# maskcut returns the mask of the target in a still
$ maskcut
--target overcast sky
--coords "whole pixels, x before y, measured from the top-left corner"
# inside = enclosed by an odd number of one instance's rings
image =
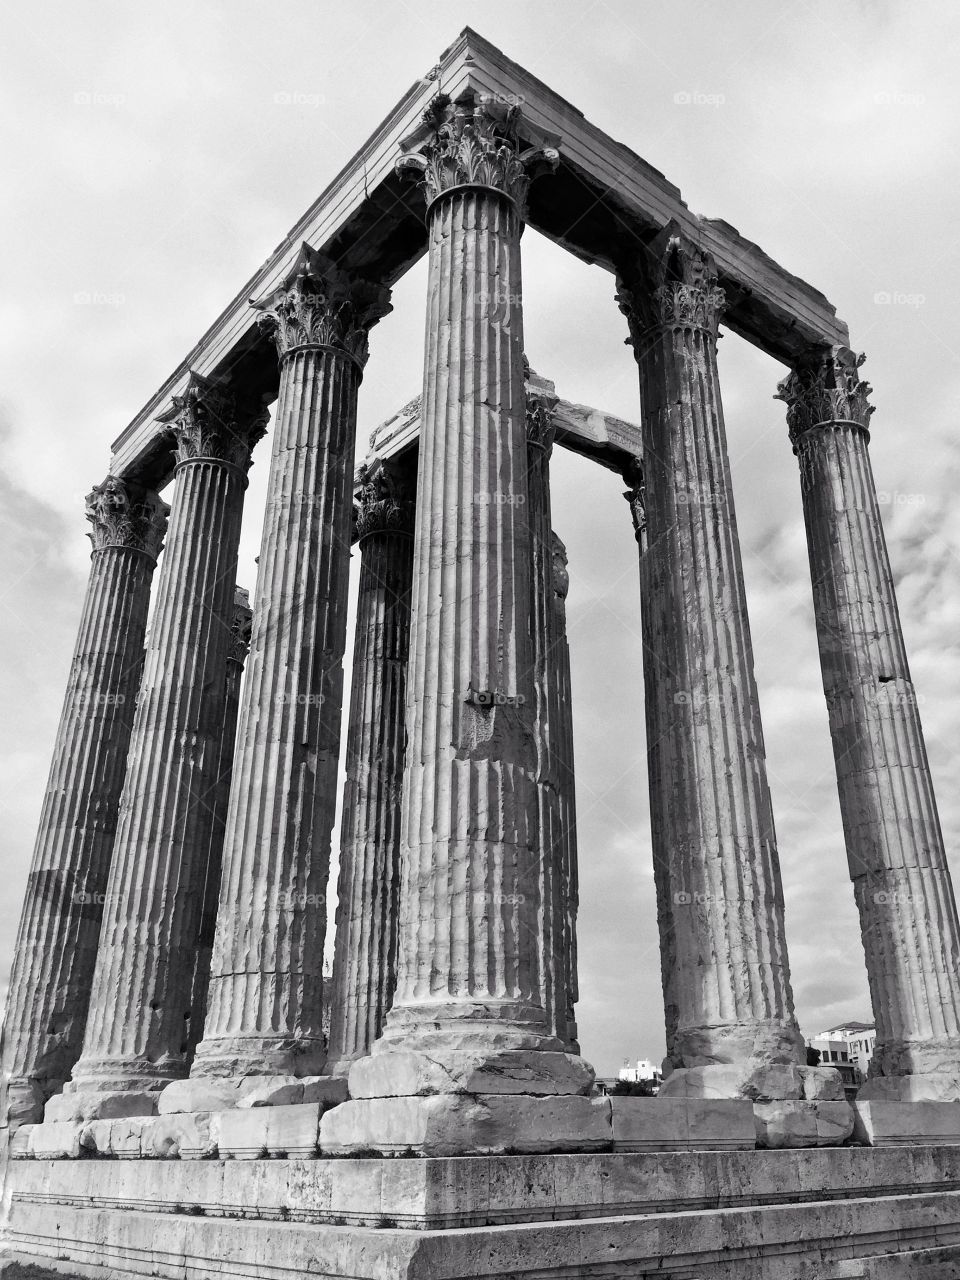
[[[87,573],[83,494],[106,473],[112,440],[412,83],[424,74],[467,23],[676,182],[694,211],[726,219],[783,265],[826,292],[869,359],[863,372],[875,386],[872,455],[950,856],[960,835],[960,605],[958,245],[959,9],[948,2],[900,6],[854,0],[633,3],[629,0],[260,2],[143,4],[40,1],[6,8],[1,122],[6,160],[2,215],[3,400],[0,404],[0,706],[0,820],[6,893],[0,898],[0,971],[7,971]],[[857,919],[848,879],[816,648],[797,473],[775,389],[783,367],[726,333],[719,358],[787,908],[787,928],[798,1014],[807,1036],[842,1019],[870,1017]],[[588,462],[554,452],[554,523],[568,546],[582,896],[580,1032],[585,1054],[606,1074],[630,1058],[664,1052],[648,820],[636,549],[620,481]],[[610,278],[528,231],[523,238],[526,347],[532,363],[565,397],[638,419],[637,375]],[[394,289],[394,312],[375,329],[360,399],[360,438],[421,389],[424,263]],[[251,477],[240,580],[252,588],[268,455],[264,444]]]

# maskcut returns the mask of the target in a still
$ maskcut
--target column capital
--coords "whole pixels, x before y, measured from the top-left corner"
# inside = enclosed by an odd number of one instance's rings
[[[264,405],[243,403],[226,382],[191,371],[184,392],[172,397],[172,407],[159,416],[159,421],[168,424],[175,443],[175,451],[178,464],[201,459],[219,461],[246,472],[251,464],[253,448],[265,433],[269,417],[268,409]]]
[[[228,660],[236,663],[242,668],[249,652],[252,629],[252,611],[249,601],[249,592],[240,586],[235,589],[233,613],[231,623],[231,637],[228,652]]]
[[[671,223],[631,263],[618,270],[616,300],[628,322],[630,333],[629,341],[638,353],[644,335],[651,330],[702,330],[716,338],[725,301],[724,291],[718,285],[717,268],[710,254],[681,233],[677,224]]]
[[[279,288],[266,297],[250,304],[259,312],[258,324],[275,342],[280,359],[303,347],[320,347],[348,356],[361,371],[368,359],[368,334],[373,325],[392,310],[389,288],[368,281],[344,269],[328,256],[304,243],[293,267]]]
[[[157,495],[119,477],[108,475],[101,484],[95,485],[85,499],[85,514],[92,527],[88,534],[95,554],[109,547],[125,547],[142,552],[155,562],[159,555],[166,530],[169,507]]]
[[[629,487],[623,495],[630,505],[636,540],[642,552],[646,547],[647,520],[646,515],[646,490],[644,472],[640,459],[636,458],[624,469],[623,475],[624,481]]]
[[[874,410],[867,398],[872,390],[869,383],[860,379],[858,371],[866,357],[845,346],[835,346],[813,354],[808,360],[798,364],[790,374],[779,383],[775,398],[786,402],[789,434],[796,453],[802,435],[818,426],[845,423],[867,431],[870,417]]]
[[[420,178],[428,210],[442,195],[462,187],[485,187],[509,198],[522,214],[529,183],[543,172],[554,172],[559,162],[559,151],[550,147],[532,147],[521,151],[518,134],[521,111],[517,108],[479,97],[470,90],[455,101],[443,93],[433,99],[422,117],[428,132],[427,140],[419,149],[402,155],[396,162],[397,174],[411,174]]]
[[[563,608],[568,594],[569,586],[568,558],[565,544],[555,531],[551,531],[551,551],[553,584],[555,599],[558,608]]]
[[[538,392],[528,392],[526,398],[526,424],[528,445],[541,449],[549,458],[555,438],[555,427],[553,413],[558,397]]]
[[[355,537],[357,542],[374,533],[413,533],[415,504],[408,485],[391,466],[381,463],[371,467],[363,464],[359,469],[357,490],[354,503],[355,525]]]

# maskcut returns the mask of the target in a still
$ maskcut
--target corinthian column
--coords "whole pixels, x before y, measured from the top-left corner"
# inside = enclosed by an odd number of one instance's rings
[[[413,504],[411,490],[393,468],[383,466],[374,474],[364,472],[357,505],[356,528],[361,560],[342,823],[335,955],[333,970],[327,1074],[345,1076],[352,1061],[367,1054],[380,1033],[392,999],[396,975],[397,917],[399,901],[400,805],[405,746],[404,703],[409,638],[412,567]]]
[[[558,640],[553,568],[554,554],[551,513],[549,466],[554,434],[552,411],[557,398],[544,394],[528,394],[526,406],[528,438],[528,499],[526,510],[532,545],[531,623],[533,655],[534,699],[533,704],[539,839],[540,957],[540,997],[551,1033],[566,1045],[571,1038],[567,1025],[571,1007],[568,920],[568,871],[561,809],[559,740],[561,707],[556,665]]]
[[[569,649],[566,630],[566,600],[569,584],[566,548],[557,534],[552,532],[552,603],[554,619],[549,662],[555,690],[554,701],[554,730],[551,741],[556,761],[555,765],[559,803],[560,858],[563,871],[563,897],[565,992],[567,1000],[565,1040],[572,1052],[579,1052],[576,1007],[579,996],[578,971],[577,922],[579,898],[578,849],[577,843],[572,698]]]
[[[502,1094],[572,1094],[589,1088],[593,1073],[579,1059],[564,1055],[541,1006],[540,958],[544,951],[540,880],[532,632],[531,533],[525,508],[528,498],[520,259],[521,207],[534,163],[555,161],[555,153],[519,153],[516,111],[495,113],[466,96],[454,104],[441,95],[428,113],[424,150],[399,162],[422,177],[428,206],[429,274],[406,715],[407,745],[402,804],[400,933],[397,989],[383,1035],[350,1072],[351,1101],[323,1116],[320,1145],[327,1149],[432,1149],[425,1132],[449,1118],[446,1152],[484,1147],[485,1092]],[[586,1097],[560,1098],[555,1117],[562,1130],[580,1102],[592,1116]],[[534,1120],[510,1098],[515,1135]],[[539,1109],[541,1132],[530,1140],[549,1144],[557,1135]]]
[[[4,1027],[3,1078],[7,1093],[2,1121],[13,1127],[41,1120],[45,1101],[62,1087],[81,1051],[132,723],[143,664],[143,648],[152,576],[161,546],[168,509],[156,495],[110,475],[85,500],[93,547],[90,573],[40,821],[15,950]]]
[[[858,1099],[960,1100],[960,928],[914,689],[910,675],[868,451],[869,387],[856,372],[864,359],[842,346],[814,354],[779,385],[779,397],[787,402],[791,442],[798,458],[824,688],[827,700],[848,861],[858,907],[877,1032],[869,1079]]]
[[[133,731],[83,1050],[65,1097],[47,1106],[47,1119],[108,1113],[120,1104],[126,1114],[153,1111],[159,1087],[186,1072],[194,967],[217,786],[242,506],[252,445],[264,431],[265,413],[241,409],[227,389],[193,373],[168,416],[177,459],[174,497]],[[117,1105],[109,1096],[114,1090],[127,1093]]]
[[[293,271],[276,293],[257,305],[280,354],[281,372],[250,654],[244,687],[224,850],[222,882],[204,1036],[194,1061],[193,1076],[314,1075],[323,1067],[322,972],[330,841],[336,805],[353,489],[357,393],[367,355],[367,330],[389,310],[387,290],[349,276],[323,255],[304,245]]]
[[[225,826],[230,793],[243,669],[249,649],[252,621],[248,591],[237,586],[235,593],[230,643],[227,659],[223,718],[216,786],[212,807],[211,837],[204,882],[202,914],[194,974],[188,1055],[191,1059],[203,1032],[210,964],[218,908]]]
[[[707,1090],[715,1096],[798,1097],[796,1072],[764,1072],[778,1063],[795,1068],[804,1062],[804,1048],[794,1015],[784,931],[783,900],[716,364],[716,344],[723,299],[710,258],[668,228],[617,284],[640,371],[645,482],[642,572],[647,739],[653,849],[662,947],[670,1077],[663,1094]]]

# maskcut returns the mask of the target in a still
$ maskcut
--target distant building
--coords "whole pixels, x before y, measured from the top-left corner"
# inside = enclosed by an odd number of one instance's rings
[[[645,1081],[659,1083],[662,1077],[662,1071],[650,1061],[645,1059],[639,1059],[633,1065],[627,1060],[618,1073],[618,1079],[630,1083],[638,1083]]]
[[[876,1032],[874,1023],[850,1021],[835,1026],[820,1033],[807,1041],[809,1047],[819,1052],[821,1064],[835,1067],[840,1073],[847,1087],[858,1088],[866,1079],[876,1039]]]

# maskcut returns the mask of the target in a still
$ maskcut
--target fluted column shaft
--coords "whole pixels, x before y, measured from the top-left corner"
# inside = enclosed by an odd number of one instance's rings
[[[277,341],[282,363],[250,654],[247,664],[224,848],[222,882],[204,1036],[194,1060],[193,1075],[315,1074],[323,1067],[322,970],[331,831],[336,808],[352,506],[357,394],[372,315],[358,317],[350,294],[353,284],[339,277],[332,265],[305,246],[291,279],[261,310]]]
[[[532,544],[531,622],[534,687],[534,733],[537,756],[536,784],[538,813],[540,929],[540,996],[550,1031],[566,1044],[569,1040],[568,1019],[573,1000],[569,988],[570,970],[568,924],[568,873],[560,790],[560,692],[556,670],[558,640],[554,582],[554,554],[551,513],[549,463],[553,440],[552,403],[548,397],[532,396],[527,401],[528,447],[528,498],[526,509]]]
[[[670,1059],[675,1067],[802,1062],[803,1047],[793,1010],[783,918],[783,901],[716,364],[717,323],[722,300],[710,262],[693,247],[665,236],[653,255],[659,274],[629,295],[621,285],[621,300],[630,320],[641,380],[647,542],[641,579],[652,836],[663,952]]]
[[[569,584],[565,546],[554,531],[551,536],[553,569],[552,580],[552,604],[554,618],[549,659],[554,691],[554,730],[551,740],[556,762],[555,766],[559,804],[560,859],[563,870],[563,898],[565,989],[567,1001],[565,1039],[572,1052],[579,1052],[576,1007],[579,997],[577,927],[579,900],[579,885],[572,696],[569,647],[566,630],[566,598]]]
[[[131,731],[142,670],[151,581],[166,521],[166,504],[112,476],[87,499],[87,514],[93,525],[92,563],[45,795],[15,950],[5,1018],[3,1072],[7,1101],[3,1121],[15,1125],[41,1120],[44,1101],[63,1086],[81,1051]]]
[[[205,1021],[210,966],[219,902],[223,846],[231,785],[243,670],[249,648],[252,620],[248,591],[238,587],[235,593],[230,646],[227,658],[222,729],[216,787],[213,797],[210,842],[204,879],[203,900],[198,946],[195,962],[188,1054],[191,1060],[202,1034]]]
[[[410,1037],[413,1028],[445,1030],[463,1022],[547,1031],[540,1001],[536,749],[532,731],[533,690],[530,621],[530,532],[522,508],[527,496],[520,260],[520,218],[513,202],[491,188],[475,187],[449,191],[436,201],[430,214],[426,346],[414,565],[414,591],[407,701],[408,745],[404,784],[400,942],[397,991],[387,1026]]]
[[[361,559],[342,822],[336,936],[331,998],[331,1024],[327,1073],[345,1075],[350,1062],[367,1054],[380,1032],[391,1003],[396,975],[397,923],[399,902],[400,806],[405,749],[404,709],[413,561],[413,504],[385,482],[371,481],[361,493],[358,514]]]
[[[263,428],[237,416],[231,398],[194,374],[184,395],[173,400],[178,461],[166,551],[163,558],[134,726],[82,1057],[73,1071],[73,1089],[155,1089],[186,1072],[193,977],[220,755],[225,685],[242,510],[250,443]]]
[[[910,674],[868,450],[869,388],[855,373],[862,359],[840,347],[799,371],[781,385],[798,459],[824,689],[828,708],[848,862],[857,900],[877,1034],[870,1076],[946,1075],[952,1078],[952,1096],[960,1096],[960,924],[937,811],[916,696]]]

